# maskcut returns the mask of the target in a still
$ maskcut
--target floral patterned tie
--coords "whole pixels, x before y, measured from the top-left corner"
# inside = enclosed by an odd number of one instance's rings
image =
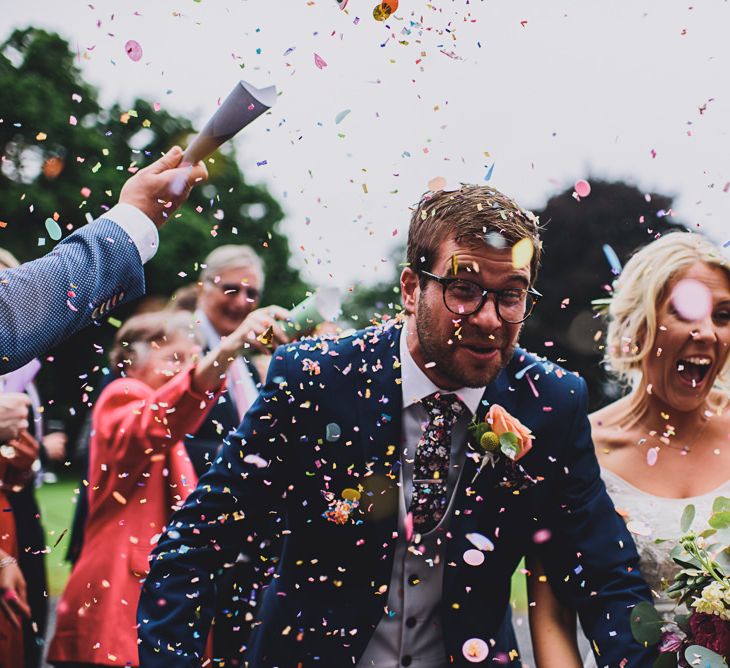
[[[415,531],[422,534],[432,530],[444,516],[447,504],[447,481],[450,458],[451,436],[452,428],[465,409],[464,405],[455,394],[445,394],[435,393],[422,399],[422,404],[426,409],[429,419],[423,434],[417,446],[414,465],[412,502],[410,507]]]

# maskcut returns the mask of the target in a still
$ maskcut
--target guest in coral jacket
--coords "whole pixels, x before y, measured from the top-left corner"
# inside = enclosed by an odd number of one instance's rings
[[[49,652],[49,661],[56,666],[79,668],[90,666],[139,666],[135,615],[141,582],[148,571],[148,556],[172,513],[195,487],[198,480],[180,439],[197,430],[224,387],[226,369],[248,343],[248,328],[238,328],[196,364],[191,365],[200,349],[190,314],[163,312],[134,316],[119,330],[111,356],[112,363],[126,374],[104,389],[93,411],[89,475],[89,513],[86,524],[84,545],[58,605],[56,630]],[[286,337],[273,318],[269,323],[274,339],[285,341]]]
[[[27,599],[26,583],[17,561],[18,553],[15,522],[6,492],[21,490],[31,477],[31,465],[38,455],[38,444],[26,430],[21,428],[14,437],[0,447],[0,668],[15,668],[24,664],[24,642],[22,620],[30,617],[30,610]],[[8,424],[8,410],[2,410],[0,416],[4,427]],[[0,427],[0,438],[4,438],[6,430]],[[19,401],[20,415],[25,404]]]

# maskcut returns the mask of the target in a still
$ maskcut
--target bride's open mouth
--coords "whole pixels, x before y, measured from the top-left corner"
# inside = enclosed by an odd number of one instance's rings
[[[676,368],[681,380],[686,384],[694,388],[698,387],[702,385],[712,365],[712,360],[709,356],[701,355],[699,356],[692,356],[680,359],[676,362]]]

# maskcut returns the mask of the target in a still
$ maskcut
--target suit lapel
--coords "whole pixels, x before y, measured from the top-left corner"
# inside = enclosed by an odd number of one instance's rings
[[[372,330],[365,333],[362,339],[364,346],[360,368],[351,371],[358,374],[357,391],[358,423],[360,429],[362,453],[366,472],[362,483],[366,490],[369,517],[367,521],[380,526],[381,530],[391,532],[396,530],[399,494],[398,482],[400,462],[402,416],[402,395],[399,346],[401,328],[397,325],[383,330]]]

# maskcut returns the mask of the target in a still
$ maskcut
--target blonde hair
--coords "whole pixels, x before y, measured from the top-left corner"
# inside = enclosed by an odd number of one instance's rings
[[[698,234],[689,232],[671,232],[639,249],[626,264],[616,282],[608,313],[607,343],[604,358],[607,370],[623,384],[628,385],[632,390],[638,387],[642,378],[642,364],[653,348],[657,330],[657,309],[668,296],[668,287],[673,278],[680,272],[699,262],[724,270],[730,279],[730,263],[720,248]],[[720,391],[726,398],[730,393],[730,355],[715,380],[713,388]]]
[[[202,345],[190,313],[184,311],[172,312],[165,310],[139,314],[132,317],[126,321],[116,334],[113,346],[110,355],[110,362],[114,367],[123,368],[125,363],[135,366],[143,364],[149,344],[160,343],[180,336],[189,338]]]

